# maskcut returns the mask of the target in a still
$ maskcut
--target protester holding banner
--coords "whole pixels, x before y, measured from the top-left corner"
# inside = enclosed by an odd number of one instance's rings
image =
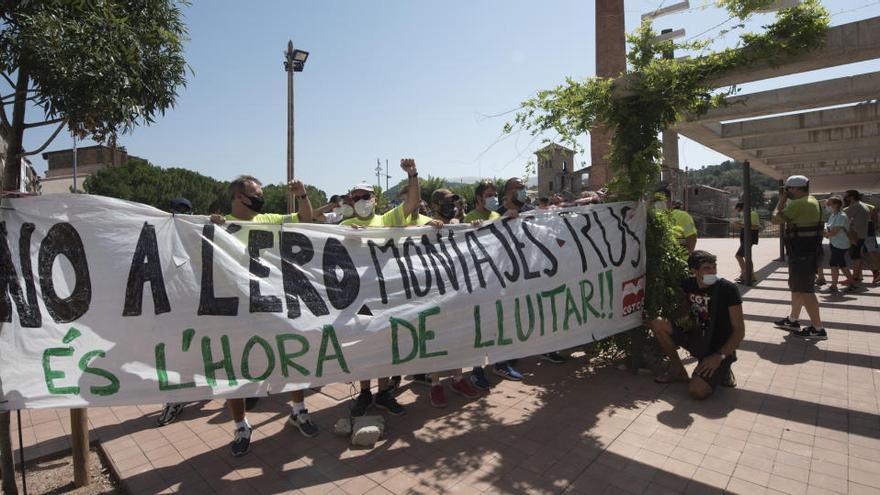
[[[437,189],[431,195],[431,208],[434,214],[433,219],[445,224],[456,223],[459,212],[457,205],[461,198],[448,189]],[[480,394],[462,374],[460,368],[453,372],[451,390],[468,399],[474,399],[479,398]],[[431,373],[428,382],[431,386],[430,395],[430,401],[433,406],[439,408],[444,408],[448,405],[441,379],[442,373]]]
[[[688,265],[692,276],[685,281],[683,288],[686,298],[683,306],[685,313],[674,320],[659,318],[649,324],[660,348],[670,361],[670,371],[654,379],[659,383],[689,382],[688,390],[691,397],[700,400],[709,397],[718,385],[733,387],[736,383],[731,367],[736,360],[735,351],[744,337],[745,327],[742,309],[742,300],[736,285],[717,276],[716,257],[708,252],[697,250],[688,256]],[[692,376],[688,376],[677,351],[680,346],[698,359],[698,364]]]
[[[262,212],[264,202],[261,182],[253,176],[243,175],[232,182],[229,187],[231,198],[231,213],[225,217],[215,214],[211,216],[211,221],[221,225],[227,222],[248,222],[272,224],[297,223],[301,221],[308,224],[312,218],[312,208],[302,181],[290,181],[287,189],[300,200],[298,213],[286,215]],[[231,447],[232,456],[244,456],[249,451],[252,428],[246,417],[245,399],[228,399],[227,404],[235,422],[235,435]],[[315,437],[318,433],[318,428],[311,420],[304,403],[304,390],[297,390],[290,393],[292,408],[288,421],[307,437]]]
[[[502,216],[496,211],[500,207],[497,196],[497,190],[494,184],[490,182],[481,182],[475,189],[475,208],[465,215],[463,222],[473,224],[477,222],[492,221]]]
[[[415,160],[411,159],[401,159],[400,166],[408,174],[407,193],[405,201],[385,214],[379,216],[375,212],[376,199],[373,188],[370,184],[361,183],[353,187],[349,194],[354,206],[355,216],[340,224],[357,228],[374,227],[405,227],[413,217],[417,215],[421,200],[420,193],[420,185]],[[395,388],[390,378],[378,378],[379,391],[374,400],[370,387],[370,380],[361,380],[360,385],[360,392],[351,409],[352,417],[363,416],[368,408],[373,404],[386,410],[391,414],[397,416],[405,413],[405,409],[396,400],[393,394]]]

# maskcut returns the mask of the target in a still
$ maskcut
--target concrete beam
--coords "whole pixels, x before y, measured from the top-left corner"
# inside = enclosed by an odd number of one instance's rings
[[[818,130],[808,130],[785,134],[772,134],[765,136],[750,137],[739,140],[739,146],[744,150],[771,149],[778,147],[815,143],[838,143],[856,141],[867,139],[875,139],[880,140],[880,122],[867,124],[858,124],[844,127]]]
[[[875,159],[880,158],[880,144],[871,148],[856,149],[845,151],[829,151],[823,152],[792,155],[776,158],[760,158],[769,166],[774,167],[779,165],[817,162],[837,160]]]
[[[763,159],[780,158],[809,154],[841,152],[846,152],[854,150],[873,150],[880,155],[880,139],[873,137],[853,140],[821,143],[813,143],[766,148],[762,148],[755,151],[756,156]]]
[[[806,112],[794,115],[787,115],[733,123],[723,124],[721,134],[723,138],[766,136],[770,134],[780,134],[808,130],[816,130],[849,126],[862,123],[880,122],[880,103],[875,102],[855,105],[847,107]]]
[[[782,66],[774,67],[769,63],[756,63],[747,68],[724,75],[713,82],[715,87],[723,87],[793,74],[880,58],[880,16],[832,27],[827,30],[824,47],[787,60]]]
[[[863,74],[811,83],[727,98],[728,105],[711,110],[704,115],[691,120],[701,122],[738,120],[755,117],[807,110],[822,107],[873,100],[880,96],[880,72]]]
[[[743,150],[730,141],[726,140],[720,138],[721,124],[715,123],[680,123],[676,130],[682,135],[712,149],[717,152],[739,161],[749,160],[752,168],[775,179],[781,179],[783,178],[778,171],[770,167],[752,153]]]

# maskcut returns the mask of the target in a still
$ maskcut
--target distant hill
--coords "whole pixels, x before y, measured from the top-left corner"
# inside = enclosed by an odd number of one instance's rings
[[[700,184],[721,189],[727,186],[742,186],[742,180],[743,176],[742,167],[742,163],[737,161],[725,161],[720,164],[708,166],[702,169],[694,170],[688,172],[688,183]],[[757,187],[763,190],[769,190],[774,191],[778,189],[778,185],[776,180],[752,169],[751,176],[751,180],[753,188]]]

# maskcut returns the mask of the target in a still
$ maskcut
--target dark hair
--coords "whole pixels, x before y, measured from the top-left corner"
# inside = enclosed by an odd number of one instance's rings
[[[861,196],[859,192],[859,191],[853,189],[845,191],[845,195],[848,197],[853,198],[860,200]]]
[[[717,257],[709,252],[701,250],[694,250],[688,257],[687,264],[690,269],[699,269],[702,264],[706,263],[717,263]]]
[[[742,201],[740,201],[735,204],[735,208],[744,208],[744,202]]]
[[[545,204],[549,203],[549,201],[548,197],[544,196],[546,197],[540,197],[538,201],[540,205],[541,204]]]
[[[522,179],[518,177],[510,177],[505,183],[503,191],[503,194],[505,194],[510,190],[514,183],[518,182],[522,183]]]
[[[248,175],[241,175],[229,184],[229,189],[230,197],[233,199],[236,193],[240,193],[244,194],[245,187],[247,182],[252,182],[260,186],[263,184],[256,178],[252,176]]]
[[[476,197],[482,197],[485,192],[489,189],[495,189],[497,192],[497,188],[495,184],[491,182],[484,181],[478,184],[474,192]]]
[[[329,200],[330,203],[336,203],[342,199],[340,195],[337,195],[335,194],[331,196]]]

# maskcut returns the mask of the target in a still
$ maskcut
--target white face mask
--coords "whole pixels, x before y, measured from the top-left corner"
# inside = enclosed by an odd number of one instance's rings
[[[710,286],[716,283],[718,279],[718,278],[716,274],[704,274],[702,277],[703,284]]]
[[[354,211],[358,217],[365,218],[370,217],[373,213],[375,206],[375,200],[371,199],[370,200],[362,199],[355,203],[354,207]]]
[[[659,210],[666,210],[667,206],[665,202],[661,201],[656,201],[654,204],[654,209]]]
[[[346,203],[341,206],[337,207],[332,210],[336,215],[340,215],[343,218],[348,218],[354,215],[354,211],[352,207]]]
[[[526,189],[521,189],[517,191],[516,196],[516,200],[521,203],[525,203],[526,202],[528,198],[528,194]]]

